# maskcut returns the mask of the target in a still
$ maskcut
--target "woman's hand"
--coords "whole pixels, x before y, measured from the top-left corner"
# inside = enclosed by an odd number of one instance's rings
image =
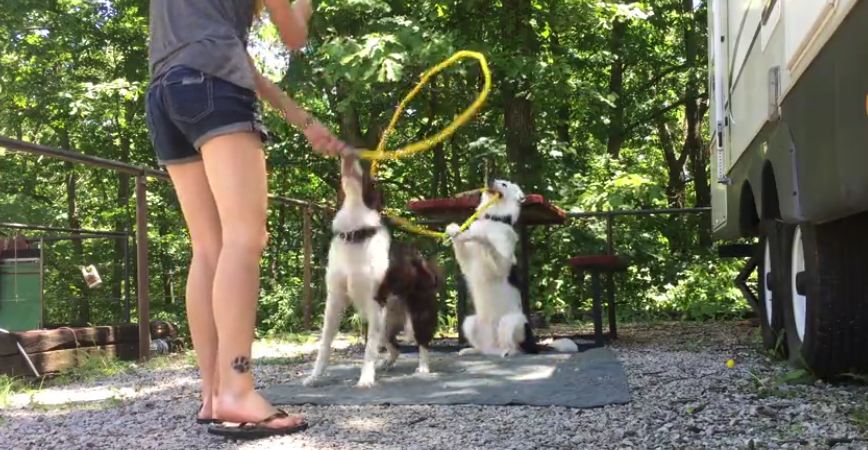
[[[268,10],[271,20],[277,28],[279,36],[288,49],[295,51],[299,50],[304,47],[308,35],[307,23],[313,12],[313,10],[309,0],[300,0],[291,5],[288,0],[265,0],[265,4]]]
[[[297,15],[300,21],[304,23],[306,27],[308,25],[313,13],[313,8],[309,0],[297,0],[293,3],[292,7],[294,11]]]
[[[349,146],[336,137],[323,125],[318,121],[310,118],[303,130],[303,133],[315,151],[326,156],[339,156],[348,150]]]

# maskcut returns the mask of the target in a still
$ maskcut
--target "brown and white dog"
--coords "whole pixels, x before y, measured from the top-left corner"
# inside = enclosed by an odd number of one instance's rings
[[[341,184],[345,197],[332,223],[333,238],[330,247],[326,273],[327,295],[323,330],[318,353],[312,374],[304,380],[304,385],[312,385],[324,374],[331,352],[331,344],[337,332],[346,307],[352,303],[368,326],[368,331],[363,365],[357,387],[369,387],[375,384],[376,364],[380,347],[389,349],[389,356],[384,365],[392,365],[399,354],[394,339],[402,331],[413,337],[420,348],[420,372],[428,372],[428,349],[437,321],[436,293],[440,282],[439,270],[434,263],[424,260],[418,250],[404,244],[392,247],[390,234],[380,215],[383,203],[381,194],[377,191],[374,181],[368,178],[356,158],[346,156],[341,159]]]
[[[419,364],[416,372],[429,374],[429,349],[436,330],[438,309],[437,295],[442,278],[441,270],[434,260],[426,260],[416,247],[403,243],[393,243],[390,253],[390,266],[375,298],[384,308],[384,319],[385,331],[383,343],[389,353],[388,359],[383,361],[386,367],[393,365],[399,354],[397,343],[397,335],[403,331],[407,337],[411,337],[419,347]]]

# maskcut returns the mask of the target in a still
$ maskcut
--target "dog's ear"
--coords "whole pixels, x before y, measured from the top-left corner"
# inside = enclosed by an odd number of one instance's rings
[[[382,211],[385,205],[385,201],[383,193],[379,190],[377,180],[371,176],[369,171],[365,170],[363,176],[363,201],[368,208],[377,211]]]

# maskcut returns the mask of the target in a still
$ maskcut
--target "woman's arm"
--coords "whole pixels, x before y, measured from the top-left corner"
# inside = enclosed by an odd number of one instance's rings
[[[323,125],[294,101],[276,85],[261,74],[256,68],[252,58],[248,55],[249,60],[255,79],[257,94],[274,108],[280,112],[288,123],[301,131],[310,143],[314,150],[329,156],[338,155],[347,150],[348,146],[337,138]]]
[[[304,130],[314,119],[275,84],[257,72],[254,73],[256,84],[256,90],[260,98],[264,100],[283,115],[287,122],[300,130]]]
[[[286,46],[291,50],[298,50],[303,47],[307,39],[307,23],[312,15],[313,10],[309,0],[297,0],[291,6],[288,0],[265,0],[265,4],[268,10],[271,20],[277,28],[281,39]]]

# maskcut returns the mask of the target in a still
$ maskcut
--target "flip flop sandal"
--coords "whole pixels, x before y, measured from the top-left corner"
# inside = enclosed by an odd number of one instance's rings
[[[200,407],[195,415],[195,420],[197,424],[207,425],[216,424],[222,423],[222,421],[217,419],[211,418],[206,418],[208,419],[198,417],[198,413],[201,411],[204,406],[204,404],[200,404]]]
[[[277,412],[262,420],[254,423],[243,422],[236,426],[218,425],[213,425],[208,428],[208,433],[222,436],[234,439],[257,439],[266,437],[287,435],[306,430],[309,426],[307,422],[303,421],[293,426],[277,428],[265,426],[269,423],[277,419],[285,418],[290,416],[284,410],[278,409]]]

